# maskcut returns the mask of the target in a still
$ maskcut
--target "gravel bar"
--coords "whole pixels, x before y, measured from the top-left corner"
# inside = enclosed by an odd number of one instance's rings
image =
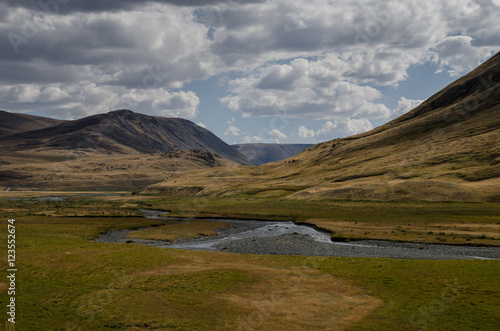
[[[180,240],[173,243],[158,241],[134,239],[125,239],[130,230],[117,230],[102,235],[94,240],[99,242],[144,244],[157,247],[194,250],[217,251],[250,254],[303,255],[310,256],[357,257],[370,257],[408,259],[500,259],[500,247],[481,247],[450,245],[406,243],[395,243],[386,241],[372,240],[349,242],[332,242],[328,233],[318,231],[308,225],[298,225],[291,222],[278,222],[247,220],[223,219],[207,219],[207,221],[228,223],[230,225],[216,229],[217,235],[192,239]],[[169,218],[160,215],[166,212],[143,210],[146,217],[164,219],[166,225],[184,220],[177,218]]]
[[[344,243],[334,242],[328,243],[316,241],[307,235],[295,234],[286,234],[275,237],[257,238],[248,238],[217,244],[215,246],[218,250],[237,253],[258,254],[297,255],[322,256],[343,257],[374,257],[408,259],[496,259],[500,258],[500,249],[496,247],[477,247],[445,245],[403,243],[395,243],[383,241],[358,241],[351,243]]]

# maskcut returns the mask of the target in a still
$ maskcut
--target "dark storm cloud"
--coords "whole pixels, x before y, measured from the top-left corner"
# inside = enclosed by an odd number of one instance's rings
[[[72,82],[77,81],[83,78],[85,71],[78,67],[69,65],[58,67],[56,71],[52,65],[48,65],[40,62],[29,62],[27,63],[11,61],[0,61],[0,84],[10,85],[17,84],[48,84],[58,82]]]
[[[38,0],[5,0],[5,3],[12,7],[21,7],[33,10],[42,11],[50,13],[65,14],[76,12],[101,12],[110,11],[131,10],[139,6],[143,6],[148,3],[172,4],[170,5],[192,7],[210,5],[221,3],[228,3],[232,5],[239,5],[249,3],[258,3],[266,0],[154,0],[148,1],[126,0]]]

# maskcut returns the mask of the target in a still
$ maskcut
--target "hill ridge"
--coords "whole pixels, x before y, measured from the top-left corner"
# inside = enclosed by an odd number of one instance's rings
[[[150,193],[161,192],[167,186],[171,193],[176,185],[189,186],[196,182],[198,186],[206,182],[204,189],[196,195],[240,195],[274,196],[290,199],[327,199],[410,200],[450,201],[500,201],[500,80],[500,52],[477,68],[435,94],[411,111],[379,127],[361,134],[317,144],[288,159],[260,166],[249,170],[227,171],[223,187],[205,179],[213,175],[213,171],[204,170],[189,174],[180,174],[175,178],[149,187],[143,192]]]
[[[64,122],[63,120],[54,119],[38,116],[26,114],[8,112],[0,109],[0,136],[14,134],[48,127]]]
[[[52,126],[30,131],[16,133],[0,137],[0,147],[5,150],[12,151],[41,150],[77,150],[83,153],[96,152],[102,154],[146,153],[169,152],[180,150],[198,149],[215,153],[233,162],[246,165],[252,164],[245,157],[220,139],[207,129],[203,128],[188,120],[179,118],[170,118],[140,114],[126,109],[121,109],[106,113],[93,115],[76,120],[62,122]]]

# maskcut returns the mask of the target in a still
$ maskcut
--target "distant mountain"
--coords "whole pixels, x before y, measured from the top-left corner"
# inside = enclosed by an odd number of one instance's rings
[[[312,144],[276,144],[254,143],[249,144],[239,144],[231,145],[237,150],[241,153],[251,162],[256,165],[259,165],[272,162],[283,160],[295,155],[312,146]]]
[[[77,120],[60,122],[53,126],[41,128],[32,131],[22,132],[0,137],[0,149],[13,152],[26,151],[52,151],[63,150],[84,153],[110,154],[151,153],[160,153],[196,149],[214,153],[233,162],[245,165],[251,164],[243,155],[209,131],[186,119],[149,116],[133,112],[129,110],[118,110],[103,114],[94,115]]]
[[[53,126],[61,123],[65,121],[48,118],[25,114],[13,113],[0,110],[0,136],[5,135],[29,131],[41,129]]]
[[[171,179],[148,187],[145,192],[151,193],[174,192],[176,186],[188,187],[196,185],[199,189],[196,195],[249,195],[285,197],[289,199],[348,199],[456,201],[500,201],[500,52],[470,73],[452,83],[406,114],[384,125],[364,133],[315,145],[289,159],[242,170],[216,171],[223,175],[218,182],[209,181],[214,175],[214,170],[204,170],[193,173],[178,174]]]

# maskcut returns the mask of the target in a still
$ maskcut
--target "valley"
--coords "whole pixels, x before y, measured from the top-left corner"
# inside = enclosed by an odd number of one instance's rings
[[[265,198],[210,198],[143,196],[122,192],[97,194],[13,191],[2,193],[0,200],[1,217],[15,218],[18,230],[19,282],[23,287],[18,296],[19,304],[33,312],[18,322],[20,326],[35,324],[42,328],[49,328],[56,314],[66,329],[105,329],[109,327],[127,329],[208,329],[232,329],[239,328],[272,329],[283,325],[292,330],[315,329],[359,329],[388,328],[397,324],[397,330],[424,326],[454,328],[458,316],[464,319],[459,323],[466,328],[492,329],[498,321],[497,303],[500,298],[494,292],[500,270],[499,260],[427,260],[380,258],[240,254],[154,247],[133,243],[101,243],[92,240],[100,235],[122,229],[137,230],[143,228],[155,229],[148,237],[176,233],[176,240],[211,231],[197,223],[189,223],[172,231],[162,229],[165,220],[141,217],[143,209],[163,210],[169,217],[188,215],[206,218],[231,218],[305,222],[317,221],[319,226],[349,233],[352,245],[362,237],[361,230],[372,232],[375,227],[399,234],[399,240],[412,241],[411,226],[443,231],[418,237],[419,245],[458,235],[446,233],[448,228],[474,230],[473,242],[461,237],[459,243],[498,247],[500,209],[497,203],[402,203],[345,201],[295,202]],[[436,300],[444,300],[446,313],[426,310],[433,320],[426,320],[421,309],[426,309]],[[6,297],[2,292],[0,299],[2,305]],[[52,194],[43,200],[37,197]]]
[[[0,127],[0,218],[16,221],[17,279],[18,328],[53,330],[55,317],[62,330],[238,330],[350,330],[465,329],[494,330],[499,324],[500,174],[500,53],[405,114],[370,131],[313,145],[286,159],[255,166],[244,155],[201,126],[184,119],[149,116],[122,109],[69,121],[53,120],[2,112]],[[7,281],[0,282],[0,306],[9,302]],[[155,216],[168,215],[168,219],[144,217],[144,210],[153,210]],[[0,232],[5,239],[9,228],[2,226]],[[200,246],[210,246],[211,250],[196,250]],[[317,230],[323,242],[316,243]]]

